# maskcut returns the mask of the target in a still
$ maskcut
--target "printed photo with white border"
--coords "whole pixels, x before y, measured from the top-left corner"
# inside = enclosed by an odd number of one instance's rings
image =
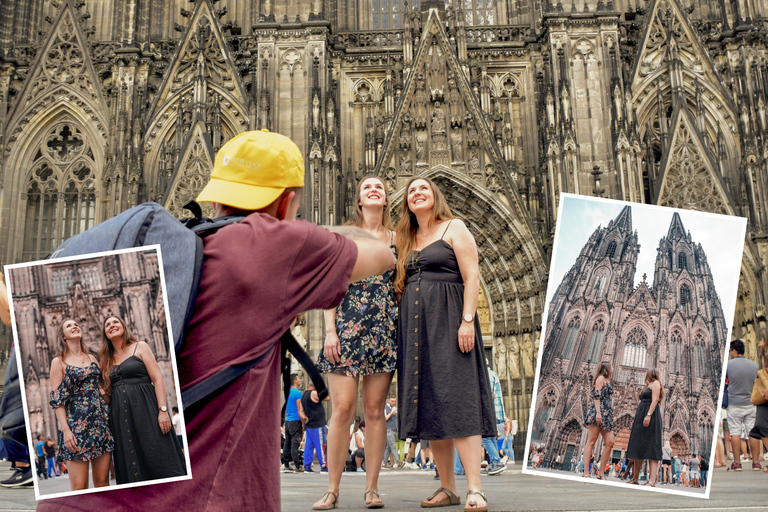
[[[37,500],[182,480],[192,479],[183,415],[160,245],[143,247],[4,266],[11,303],[12,324],[31,458],[35,474],[34,487]]]
[[[746,228],[745,218],[567,194],[560,197],[543,324],[524,461],[523,473],[704,498],[709,498],[709,468],[713,468],[725,376]]]

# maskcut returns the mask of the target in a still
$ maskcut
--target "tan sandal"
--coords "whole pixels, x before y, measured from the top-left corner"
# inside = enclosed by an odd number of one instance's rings
[[[320,500],[313,505],[312,510],[325,510],[334,509],[338,507],[338,503],[339,493],[337,492],[327,491]],[[326,503],[330,497],[333,497],[334,499],[332,503]]]
[[[454,493],[448,489],[441,487],[425,500],[421,501],[421,507],[426,508],[431,508],[448,506],[460,504],[460,498]],[[434,503],[429,501],[437,496],[441,492],[445,493],[446,497],[439,501]]]
[[[464,509],[465,512],[486,512],[488,509],[488,505],[486,497],[483,492],[478,490],[471,489],[467,491],[467,500]],[[481,497],[484,501],[486,505],[479,507],[477,505],[477,501],[476,496]]]
[[[384,508],[384,504],[379,495],[377,491],[373,490],[367,490],[364,495],[365,507],[369,509],[375,509]],[[369,494],[376,496],[369,500]]]

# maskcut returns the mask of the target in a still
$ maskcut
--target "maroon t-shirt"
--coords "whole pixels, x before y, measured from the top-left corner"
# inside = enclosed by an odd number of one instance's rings
[[[279,221],[267,215],[255,213],[240,223],[229,226],[205,239],[204,263],[200,286],[189,333],[177,358],[181,388],[185,389],[227,366],[254,359],[276,344],[298,314],[314,309],[335,308],[346,292],[357,255],[355,242],[304,221]],[[40,511],[83,510],[135,510],[143,506],[158,510],[213,511],[251,510],[280,511],[280,411],[281,403],[279,349],[275,349],[259,364],[220,392],[184,412],[192,469],[192,480],[41,501],[37,506]]]

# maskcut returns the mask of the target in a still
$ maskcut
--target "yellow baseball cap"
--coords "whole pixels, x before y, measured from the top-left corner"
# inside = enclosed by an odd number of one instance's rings
[[[304,163],[302,154],[296,144],[286,136],[264,130],[244,132],[234,137],[220,148],[216,156],[210,180],[198,196],[197,202],[210,201],[245,210],[258,210],[267,206],[274,202],[286,188],[304,186]]]

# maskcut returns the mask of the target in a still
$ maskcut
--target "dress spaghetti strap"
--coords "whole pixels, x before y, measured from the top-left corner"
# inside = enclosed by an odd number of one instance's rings
[[[136,345],[134,349],[133,355],[135,355],[135,353],[138,347],[138,342],[136,342],[135,345]]]
[[[453,219],[451,219],[448,223],[448,224],[445,229],[440,239],[441,240],[443,240],[444,236],[448,229]]]

